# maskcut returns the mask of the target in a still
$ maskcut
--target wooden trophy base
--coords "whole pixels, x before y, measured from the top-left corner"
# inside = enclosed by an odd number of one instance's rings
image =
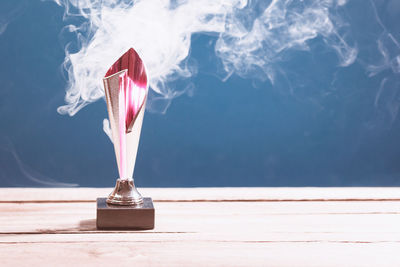
[[[130,206],[114,205],[106,203],[106,198],[97,198],[97,217],[96,221],[97,229],[102,230],[147,230],[154,229],[155,213],[153,203],[151,198],[143,198],[143,204],[139,206]]]

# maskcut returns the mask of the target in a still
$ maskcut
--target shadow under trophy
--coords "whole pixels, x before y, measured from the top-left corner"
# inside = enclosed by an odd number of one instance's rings
[[[114,147],[119,173],[119,177],[116,182],[115,188],[107,198],[97,198],[97,217],[96,224],[98,229],[153,229],[155,213],[152,200],[151,198],[143,198],[136,188],[134,184],[133,174],[145,108],[148,92],[148,84],[146,70],[140,57],[134,49],[130,48],[127,52],[120,57],[110,68],[103,79],[108,112]]]

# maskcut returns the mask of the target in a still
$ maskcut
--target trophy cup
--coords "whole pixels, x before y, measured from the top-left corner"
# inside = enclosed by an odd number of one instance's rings
[[[148,85],[146,71],[142,60],[134,49],[130,48],[127,52],[120,57],[110,68],[103,79],[113,143],[118,167],[119,175],[114,189],[107,198],[97,198],[97,218],[96,223],[98,229],[154,229],[154,210],[153,203],[151,198],[143,198],[136,188],[134,184],[133,174],[136,158],[148,89]]]

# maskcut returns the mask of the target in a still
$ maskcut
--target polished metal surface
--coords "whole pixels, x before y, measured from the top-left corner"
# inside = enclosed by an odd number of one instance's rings
[[[145,102],[136,116],[128,133],[126,131],[122,121],[121,123],[121,113],[120,109],[124,109],[124,106],[120,107],[119,102],[121,92],[119,89],[119,84],[120,76],[127,71],[122,71],[104,79],[104,83],[106,95],[107,106],[109,117],[115,154],[119,171],[120,178],[125,179],[133,178],[133,174],[139,142],[145,107]]]
[[[147,96],[148,88],[146,72],[142,61],[136,51],[131,48],[119,59],[111,66],[103,80],[111,130],[116,159],[120,178],[117,181],[115,188],[108,198],[106,203],[120,205],[137,205],[143,202],[142,197],[136,189],[133,182],[133,175],[141,130]]]
[[[122,205],[140,205],[143,203],[143,199],[141,195],[137,190],[134,184],[134,183],[133,179],[117,179],[116,184],[114,189],[108,197],[107,200],[108,205],[109,204]]]

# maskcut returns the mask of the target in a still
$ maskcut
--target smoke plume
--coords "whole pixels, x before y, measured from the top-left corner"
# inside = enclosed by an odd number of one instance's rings
[[[56,0],[57,4],[65,8],[64,20],[72,22],[64,30],[76,34],[77,42],[66,46],[66,56],[63,65],[68,76],[68,84],[65,97],[66,105],[59,107],[58,112],[72,116],[85,106],[103,97],[102,79],[108,68],[121,54],[131,47],[136,49],[145,63],[148,72],[150,88],[152,92],[146,107],[152,111],[165,112],[173,98],[185,93],[189,88],[171,88],[171,82],[189,78],[196,74],[196,67],[190,64],[191,38],[193,34],[202,33],[215,36],[217,40],[214,47],[215,54],[222,66],[226,77],[235,74],[243,77],[274,81],[277,73],[272,65],[283,60],[283,53],[289,49],[309,50],[308,41],[320,36],[328,48],[337,54],[338,66],[348,66],[356,60],[358,52],[357,46],[348,37],[348,27],[339,10],[346,4],[346,0],[310,0],[306,1],[288,0],[258,1],[232,0],[219,1],[209,0],[200,1],[192,0],[155,0],[135,1],[115,0],[105,1],[83,0]]]

